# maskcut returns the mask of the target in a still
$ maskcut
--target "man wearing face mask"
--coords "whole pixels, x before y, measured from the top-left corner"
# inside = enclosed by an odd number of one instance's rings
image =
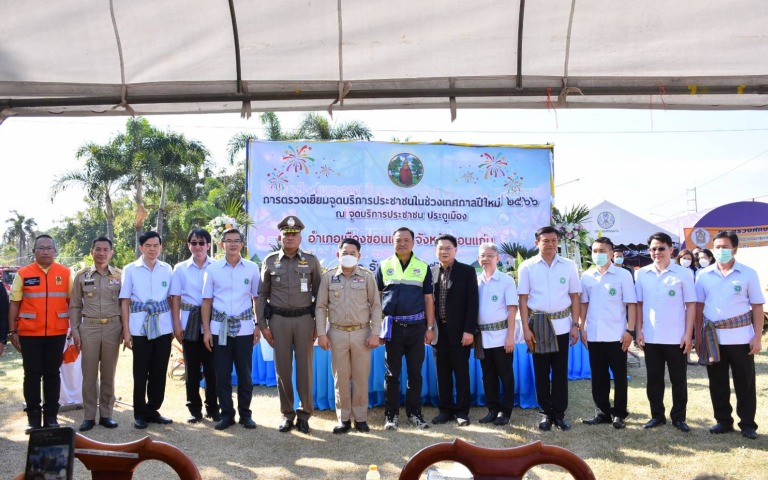
[[[581,299],[581,340],[588,349],[592,381],[592,394],[597,410],[595,417],[582,422],[591,426],[611,422],[616,429],[626,428],[624,419],[628,416],[627,405],[628,384],[627,379],[627,361],[626,352],[631,343],[635,329],[636,313],[636,298],[634,285],[630,274],[624,270],[613,265],[609,260],[613,253],[613,243],[608,237],[599,237],[592,243],[592,259],[595,265],[582,274],[581,281],[582,288]],[[614,374],[615,390],[613,408],[610,403],[610,391],[611,385],[609,369]]]
[[[696,314],[696,330],[701,333],[701,341],[696,344],[700,363],[706,365],[709,381],[709,388],[716,424],[708,430],[713,434],[722,434],[734,431],[730,398],[729,371],[731,371],[737,401],[736,410],[740,419],[739,426],[744,438],[757,439],[755,418],[756,408],[755,366],[754,355],[760,353],[764,311],[764,298],[756,271],[735,260],[739,240],[735,232],[723,232],[717,234],[713,240],[715,264],[705,268],[696,280],[697,303]]]
[[[350,418],[354,417],[356,430],[363,432],[371,431],[367,424],[368,399],[368,383],[370,371],[370,350],[379,346],[379,335],[381,324],[381,303],[374,274],[358,264],[361,245],[356,239],[346,238],[341,241],[337,255],[340,260],[339,267],[327,271],[322,277],[318,293],[315,317],[318,336],[318,345],[325,350],[331,350],[331,355],[335,392],[335,405],[338,423],[332,432],[336,434],[347,433],[352,427]]]
[[[666,423],[664,400],[665,380],[665,364],[668,371],[672,390],[672,404],[670,415],[674,427],[683,432],[691,431],[686,422],[687,395],[687,356],[691,348],[696,297],[691,270],[672,261],[672,239],[667,233],[659,232],[650,236],[648,242],[650,255],[654,263],[639,270],[637,275],[636,292],[638,301],[637,344],[645,353],[647,376],[646,392],[650,405],[651,419],[643,425],[645,429],[651,429]]]

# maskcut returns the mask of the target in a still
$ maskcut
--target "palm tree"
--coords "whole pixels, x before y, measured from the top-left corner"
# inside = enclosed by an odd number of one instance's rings
[[[26,258],[27,254],[27,245],[30,239],[35,237],[35,230],[37,226],[36,221],[32,218],[28,218],[20,213],[16,210],[11,210],[12,217],[8,218],[6,222],[9,226],[4,235],[4,240],[9,243],[16,243],[18,246],[19,258]]]
[[[114,228],[115,216],[112,201],[112,196],[117,185],[127,172],[124,164],[120,163],[120,151],[114,143],[101,146],[93,143],[89,143],[78,148],[76,155],[78,159],[86,159],[82,170],[69,170],[56,177],[51,188],[51,203],[59,193],[73,186],[78,186],[84,189],[87,196],[92,199],[96,200],[98,207],[104,207],[107,226],[107,237],[114,240]]]

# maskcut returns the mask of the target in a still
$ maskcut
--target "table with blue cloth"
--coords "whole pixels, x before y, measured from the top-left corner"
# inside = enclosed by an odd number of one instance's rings
[[[537,408],[532,356],[527,351],[526,343],[516,344],[513,364],[515,380],[515,405],[524,408]],[[334,382],[331,367],[331,353],[315,346],[313,368],[313,394],[314,408],[321,410],[335,410]],[[385,355],[385,348],[381,346],[371,351],[371,373],[369,377],[369,407],[384,405]],[[438,405],[437,381],[434,357],[431,346],[425,345],[425,359],[422,369],[423,382],[422,393],[422,400],[424,404]],[[252,378],[254,385],[276,386],[277,380],[273,361],[265,361],[262,354],[261,342],[254,348]],[[591,376],[588,352],[581,342],[577,342],[569,351],[569,368],[568,375],[570,380],[587,379]],[[473,352],[470,357],[470,384],[472,404],[476,406],[486,405],[480,360],[475,359]],[[407,383],[407,373],[404,365],[401,377],[401,402],[404,401]],[[233,371],[233,383],[237,382]],[[295,396],[298,408],[298,393]]]

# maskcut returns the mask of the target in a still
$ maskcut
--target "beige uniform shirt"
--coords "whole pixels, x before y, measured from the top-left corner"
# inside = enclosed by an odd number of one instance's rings
[[[81,316],[95,319],[108,319],[120,315],[119,295],[121,286],[121,270],[109,265],[107,275],[103,275],[97,271],[95,267],[91,266],[79,271],[75,276],[71,293],[70,308],[70,322],[74,326],[81,324]]]
[[[371,334],[378,336],[380,331],[382,316],[380,297],[374,274],[359,265],[350,276],[346,276],[340,267],[327,271],[322,277],[317,297],[316,312],[316,326],[318,334],[322,336],[326,331],[326,320],[329,320],[331,324],[346,327],[370,324],[372,329]]]
[[[310,306],[318,291],[322,273],[321,266],[317,258],[310,253],[299,250],[292,258],[285,255],[283,251],[279,250],[266,256],[262,266],[260,282],[258,290],[258,319],[264,318],[264,308],[268,299],[272,306],[287,309],[296,309]]]

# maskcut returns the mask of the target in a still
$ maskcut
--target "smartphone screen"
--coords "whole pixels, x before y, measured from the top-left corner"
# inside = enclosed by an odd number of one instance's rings
[[[59,427],[34,430],[30,433],[25,473],[25,480],[71,480],[73,477],[74,447],[75,431],[70,427]]]

